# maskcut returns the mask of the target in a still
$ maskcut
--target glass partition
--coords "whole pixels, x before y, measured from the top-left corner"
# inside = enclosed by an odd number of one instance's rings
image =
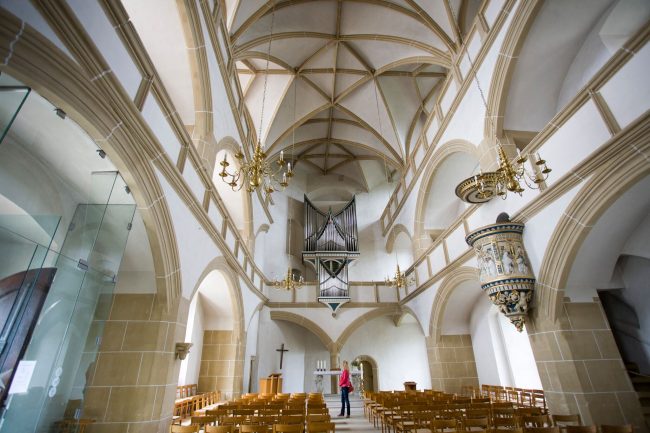
[[[2,81],[0,78],[0,145],[1,145],[12,124],[30,92],[30,88],[23,86],[12,85],[8,86],[2,85]]]
[[[54,276],[37,318],[32,325],[13,319],[13,328],[5,324],[7,338],[28,326],[32,328],[17,370],[22,382],[16,386],[16,379],[11,384],[0,420],[0,432],[45,432],[56,431],[56,427],[63,419],[80,419],[85,387],[94,367],[104,325],[110,309],[100,300],[113,294],[117,274],[124,251],[135,210],[135,205],[118,172],[93,172],[88,179],[87,202],[78,204],[69,224],[63,244],[58,252],[50,245],[59,225],[52,219],[44,218],[42,224],[19,220],[16,216],[0,215],[0,257],[12,257],[11,260],[0,259],[0,278],[33,268],[45,273],[43,265],[50,265]],[[12,309],[26,309],[28,296],[20,299],[16,296],[12,302]]]

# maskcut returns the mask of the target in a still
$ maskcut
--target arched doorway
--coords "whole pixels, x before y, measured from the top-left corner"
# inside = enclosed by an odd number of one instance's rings
[[[246,339],[243,324],[243,306],[238,285],[229,275],[233,272],[222,257],[213,260],[205,269],[200,279],[190,304],[185,340],[193,344],[187,357],[182,363],[179,374],[179,385],[197,384],[197,391],[201,393],[219,391],[223,399],[230,399],[236,397],[241,393],[243,384],[243,357]]]
[[[361,372],[361,383],[360,392],[377,392],[378,390],[377,382],[378,372],[377,362],[372,357],[365,355],[360,355],[353,361],[353,366],[357,365]]]

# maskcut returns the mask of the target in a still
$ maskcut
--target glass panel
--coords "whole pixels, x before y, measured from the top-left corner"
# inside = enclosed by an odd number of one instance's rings
[[[1,145],[13,122],[30,92],[30,88],[23,86],[6,86],[0,85],[0,145]]]
[[[36,361],[33,374],[26,392],[9,396],[7,407],[0,422],[0,432],[18,431],[50,432],[60,420],[84,417],[81,412],[86,384],[93,371],[104,325],[109,313],[110,303],[102,301],[110,299],[115,287],[115,276],[118,271],[135,211],[135,205],[121,177],[115,172],[93,173],[88,195],[90,203],[77,206],[60,254],[50,250],[47,257],[41,253],[38,258],[56,265],[56,274],[22,361]],[[26,246],[23,255],[29,253]]]

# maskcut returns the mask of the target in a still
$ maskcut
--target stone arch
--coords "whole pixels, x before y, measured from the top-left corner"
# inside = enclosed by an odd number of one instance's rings
[[[476,269],[466,266],[461,266],[455,270],[443,280],[434,298],[429,327],[429,336],[436,341],[440,341],[441,337],[442,325],[445,309],[448,301],[454,289],[460,284],[465,281],[472,280],[478,281],[478,273]]]
[[[233,395],[235,396],[241,393],[243,388],[243,375],[245,358],[246,342],[246,320],[244,313],[243,299],[238,279],[232,276],[237,275],[224,257],[218,257],[210,261],[199,277],[192,291],[191,300],[197,295],[197,291],[202,283],[209,274],[215,271],[220,272],[226,282],[227,287],[230,294],[231,304],[233,311],[233,332],[235,336],[236,352],[233,374]]]
[[[335,343],[337,353],[343,347],[349,338],[360,326],[369,321],[382,316],[390,315],[396,317],[402,314],[400,307],[381,307],[370,311],[362,315],[350,323],[339,336]]]
[[[506,34],[496,64],[489,89],[486,118],[484,124],[484,136],[492,138],[503,136],[503,122],[511,80],[521,48],[528,32],[537,15],[542,2],[532,1],[523,4],[516,8],[515,14]]]
[[[386,243],[386,251],[390,254],[393,250],[394,244],[399,234],[404,233],[413,242],[413,238],[406,227],[402,224],[395,224],[388,235]]]
[[[244,341],[245,323],[243,300],[241,290],[238,279],[233,277],[236,273],[224,257],[221,256],[214,259],[208,263],[199,277],[192,291],[190,299],[194,297],[199,287],[208,274],[214,271],[220,271],[225,278],[231,296],[232,306],[234,313],[233,329],[235,330],[240,341]]]
[[[236,221],[232,218],[249,250],[254,246],[254,240],[252,194],[247,193],[244,188],[236,192],[232,192],[229,186],[228,187],[218,175],[220,168],[216,160],[222,151],[226,151],[229,155],[229,160],[231,164],[234,162],[234,156],[240,149],[240,144],[233,138],[229,136],[223,138],[217,143],[212,141],[210,153],[211,157],[210,161],[215,168],[209,173],[217,189],[218,200],[221,206],[228,211],[229,214],[238,214],[232,203],[229,207],[226,203],[230,203],[236,200],[241,206],[241,214],[237,219],[241,218],[241,221]]]
[[[280,320],[296,324],[308,330],[317,336],[325,347],[331,352],[335,349],[335,344],[329,335],[319,325],[303,316],[285,311],[274,310],[270,312],[270,316],[271,320]]]
[[[402,312],[401,313],[397,318],[396,316],[395,322],[396,326],[400,326],[405,316],[410,315],[415,319],[419,327],[423,334],[425,334],[425,330],[419,318],[412,308],[411,310],[410,306],[402,305],[401,308]]]
[[[373,378],[373,389],[375,393],[379,391],[378,381],[379,373],[379,368],[377,363],[375,359],[368,355],[358,355],[353,359],[363,362],[367,362],[371,365]]]
[[[478,147],[466,140],[459,139],[455,139],[446,143],[434,152],[428,166],[425,170],[421,181],[416,204],[413,240],[416,257],[420,255],[431,243],[424,226],[427,201],[437,170],[446,159],[453,154],[461,152],[469,155],[479,161]],[[467,172],[467,177],[471,174]]]
[[[0,69],[29,86],[55,106],[63,109],[71,120],[76,122],[108,155],[129,187],[143,219],[153,257],[156,280],[156,288],[159,299],[169,311],[173,311],[181,292],[180,263],[177,244],[169,208],[152,162],[153,156],[151,144],[143,136],[135,134],[128,128],[122,127],[123,121],[115,107],[112,99],[106,97],[110,87],[117,88],[121,86],[113,74],[108,74],[101,80],[90,81],[86,72],[73,60],[57,49],[42,35],[30,26],[21,27],[21,21],[9,14],[3,14],[3,25],[7,29],[0,43],[4,52],[16,33],[21,32],[20,42],[14,49],[7,65],[1,65]]]
[[[564,297],[566,283],[578,251],[596,223],[606,210],[615,202],[618,197],[650,174],[650,162],[645,158],[639,157],[639,153],[643,154],[650,146],[650,137],[644,137],[638,142],[628,145],[605,163],[584,185],[563,213],[563,217],[557,225],[547,245],[537,278],[535,299],[538,313],[543,314],[551,321],[555,321],[558,317]]]
[[[195,123],[192,135],[199,155],[202,159],[206,156],[203,151],[205,146],[203,140],[213,132],[212,101],[208,62],[204,38],[199,15],[196,4],[183,2],[177,4],[185,37],[190,44],[188,51],[194,91]]]

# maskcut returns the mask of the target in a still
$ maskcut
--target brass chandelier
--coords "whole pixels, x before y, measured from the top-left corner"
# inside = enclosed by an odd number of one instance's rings
[[[507,157],[504,148],[496,136],[498,168],[494,171],[483,172],[465,179],[458,184],[455,190],[456,195],[462,200],[469,203],[484,203],[497,196],[505,200],[509,191],[521,195],[525,185],[532,189],[538,189],[546,181],[551,170],[544,159],[537,152],[532,159],[527,155],[523,155],[517,150],[518,156],[513,162]],[[488,116],[488,109],[487,102],[478,78],[478,72],[474,71],[474,77],[485,111],[485,115]],[[470,65],[470,70],[474,69],[474,63],[467,48],[465,53]],[[533,173],[528,172],[524,165],[530,159],[533,163]],[[493,123],[493,117],[489,115],[492,131],[496,131]]]
[[[231,186],[234,191],[239,191],[246,184],[246,191],[250,193],[256,190],[261,186],[266,193],[270,194],[280,189],[284,189],[288,186],[290,178],[294,176],[290,162],[285,161],[283,152],[280,153],[280,157],[276,163],[277,167],[270,161],[266,160],[266,154],[263,150],[259,140],[255,147],[251,160],[246,162],[243,154],[240,150],[235,156],[239,162],[239,169],[232,173],[228,172],[227,168],[230,164],[227,160],[227,155],[224,155],[224,159],[220,162],[222,169],[219,175],[225,183]],[[286,171],[282,172],[286,166]],[[281,177],[278,176],[282,173]]]
[[[386,278],[385,281],[391,288],[397,288],[398,290],[407,287],[409,282],[407,277],[405,273],[402,273],[400,269],[399,264],[397,264],[395,273],[394,278]]]
[[[293,271],[289,264],[286,274],[282,280],[277,280],[273,282],[273,286],[283,290],[289,291],[296,290],[302,288],[304,281],[303,276],[297,276]]]
[[[293,229],[293,225],[291,222],[288,226],[288,251],[287,253],[288,265],[286,273],[282,280],[276,280],[271,284],[276,288],[287,291],[291,291],[296,290],[302,288],[304,283],[304,279],[302,275],[298,276],[296,275],[291,267],[291,236]]]
[[[280,152],[280,156],[275,164],[268,159],[261,143],[263,122],[268,80],[271,45],[273,37],[274,16],[275,10],[273,7],[271,17],[270,36],[268,45],[261,111],[261,116],[257,141],[250,161],[246,161],[244,153],[240,150],[235,154],[239,167],[232,173],[227,170],[230,164],[226,154],[220,164],[222,169],[218,176],[235,191],[240,191],[245,185],[247,192],[252,193],[260,188],[268,194],[287,187],[293,175],[291,162],[285,161],[283,151]]]
[[[524,190],[522,183],[532,189],[539,189],[541,184],[546,181],[551,170],[544,159],[538,153],[530,160],[534,162],[534,174],[525,169],[524,164],[530,158],[526,155],[519,154],[513,163],[507,157],[501,144],[497,142],[497,159],[499,167],[496,171],[482,172],[464,180],[457,185],[455,192],[458,197],[469,203],[481,203],[486,202],[497,196],[506,199],[508,191],[521,195]]]

